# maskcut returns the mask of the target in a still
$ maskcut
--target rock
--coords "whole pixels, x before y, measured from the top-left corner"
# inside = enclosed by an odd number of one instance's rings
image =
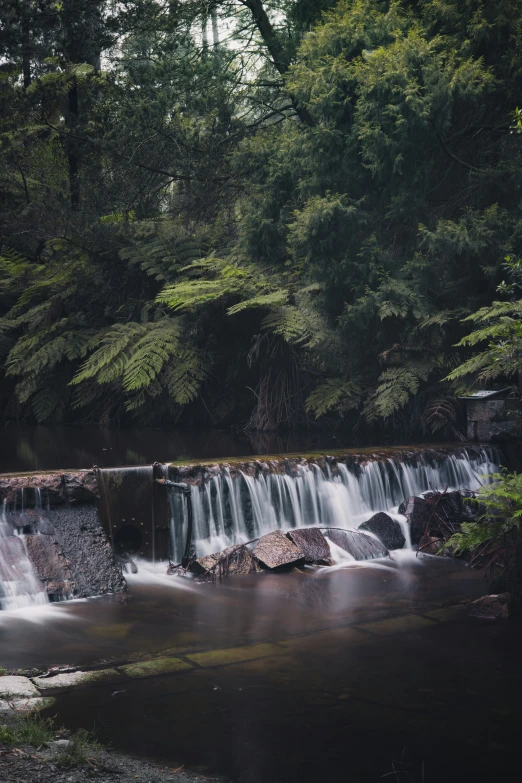
[[[58,600],[72,597],[74,590],[74,585],[71,578],[70,564],[61,551],[56,541],[52,536],[44,535],[30,535],[25,538],[28,556],[37,572],[38,576],[44,585],[49,596]]]
[[[357,560],[362,560],[385,557],[388,553],[382,542],[357,530],[346,530],[330,529],[327,531],[330,539],[335,544],[353,556]]]
[[[252,573],[261,570],[253,556],[245,546],[232,546],[218,553],[202,557],[193,561],[190,567],[191,572],[200,575],[204,575],[208,574],[217,577],[233,575],[243,575]]]
[[[46,514],[55,531],[56,541],[62,553],[69,563],[71,578],[75,585],[75,597],[89,597],[102,594],[126,591],[126,584],[121,567],[116,561],[108,538],[101,525],[97,510],[94,506],[79,506],[54,509]]]
[[[87,672],[81,671],[60,673],[52,677],[34,677],[33,682],[42,693],[49,693],[58,692],[82,685],[100,684],[107,682],[118,681],[123,678],[116,669],[106,669]]]
[[[28,697],[24,698],[9,698],[9,700],[0,699],[0,717],[9,715],[33,712],[38,712],[51,706],[55,703],[55,699],[51,697]]]
[[[99,496],[99,492],[95,473],[93,470],[62,474],[63,486],[66,499],[71,505],[81,505],[87,503],[94,503]]]
[[[403,549],[406,540],[399,523],[387,514],[383,512],[379,512],[370,519],[359,526],[359,530],[366,530],[376,535],[388,550],[399,549]]]
[[[45,507],[48,503],[52,506],[64,504],[65,499],[62,484],[62,477],[60,473],[50,474],[32,474],[24,476],[7,476],[0,479],[0,502],[5,499],[10,506],[20,508],[38,505],[40,501]]]
[[[50,750],[54,752],[59,752],[64,750],[69,747],[72,741],[65,739],[60,739],[45,743],[45,746]]]
[[[328,541],[318,528],[304,528],[288,531],[287,536],[297,547],[304,554],[305,562],[318,565],[332,565],[333,562]]]
[[[410,527],[410,532],[412,544],[418,544],[424,534],[426,526],[430,518],[429,505],[423,498],[412,496],[403,502],[399,507],[398,512],[406,517]]]
[[[262,566],[271,570],[286,567],[292,567],[301,564],[304,560],[304,556],[300,549],[279,530],[276,530],[260,538],[253,550],[252,553]]]
[[[437,537],[428,537],[430,536],[422,538],[419,544],[418,551],[424,554],[432,555],[436,555],[447,556],[450,554],[448,550],[444,550],[443,552],[438,552],[445,543],[444,539]]]
[[[510,614],[511,593],[503,593],[499,594],[492,594],[484,596],[468,604],[468,613],[470,616],[490,618],[508,618]]]
[[[8,700],[12,698],[24,698],[39,697],[40,693],[29,678],[21,676],[11,676],[9,675],[0,677],[0,698],[3,699]]]

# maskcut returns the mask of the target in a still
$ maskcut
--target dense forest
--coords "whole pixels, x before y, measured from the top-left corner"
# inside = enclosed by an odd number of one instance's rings
[[[457,391],[495,376],[512,377],[520,365],[522,218],[522,139],[518,109],[522,79],[522,13],[517,0],[179,0],[1,0],[0,29],[0,417],[49,422],[177,424],[270,430],[321,425],[368,432],[375,428],[409,438],[433,433],[456,438],[461,427]]]

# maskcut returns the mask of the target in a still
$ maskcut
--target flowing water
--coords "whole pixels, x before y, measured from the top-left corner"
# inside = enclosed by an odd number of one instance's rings
[[[49,602],[47,594],[40,581],[27,554],[24,536],[15,534],[13,527],[8,523],[7,504],[3,501],[0,513],[0,609],[5,610],[14,609],[29,606],[40,606]],[[20,513],[24,514],[23,495],[21,495]],[[41,512],[41,504],[37,513]]]
[[[130,753],[156,759],[171,769],[195,768],[205,780],[217,775],[238,783],[314,783],[321,780],[366,783],[390,778],[398,783],[516,783],[518,771],[522,686],[519,674],[522,633],[518,618],[503,623],[467,617],[465,603],[487,592],[482,575],[458,561],[417,554],[407,547],[379,560],[356,562],[332,544],[335,566],[230,578],[214,584],[200,584],[165,573],[165,563],[138,561],[138,574],[128,574],[127,594],[43,605],[47,597],[34,587],[35,575],[23,565],[27,560],[23,536],[15,534],[5,506],[0,521],[0,570],[4,582],[4,610],[0,615],[0,664],[8,668],[45,668],[57,665],[109,667],[116,671],[116,682],[59,694],[49,713],[66,726],[96,731],[100,740]],[[296,474],[231,475],[225,471],[191,489],[196,547],[199,555],[280,528],[309,526],[354,528],[376,511],[389,511],[404,523],[396,508],[404,498],[434,489],[476,489],[496,467],[497,455],[490,450],[400,462],[392,460],[326,468],[300,466]],[[153,513],[144,488],[152,484],[152,468],[102,473],[103,502],[116,518],[115,491],[140,500],[145,513]],[[172,549],[180,557],[186,534],[186,501],[175,489],[169,490]],[[176,673],[144,675],[143,662],[152,657],[178,665]],[[11,578],[13,558],[3,546],[16,547],[16,578]],[[137,671],[122,668],[138,660]],[[46,518],[37,501],[35,514]]]
[[[325,472],[317,465],[299,466],[297,476],[276,473],[260,474],[255,477],[241,473],[240,477],[232,478],[228,469],[190,490],[194,519],[194,543],[197,556],[201,556],[220,551],[229,546],[250,541],[276,529],[286,530],[305,526],[355,529],[377,511],[392,513],[401,523],[409,547],[409,530],[404,518],[396,514],[398,505],[406,498],[433,490],[458,489],[476,491],[490,474],[498,470],[498,455],[492,448],[476,454],[461,453],[448,455],[441,459],[415,459],[409,462],[392,459],[349,464],[337,463],[335,474],[326,463]],[[170,489],[172,557],[175,563],[181,562],[187,527],[187,501],[177,489]]]

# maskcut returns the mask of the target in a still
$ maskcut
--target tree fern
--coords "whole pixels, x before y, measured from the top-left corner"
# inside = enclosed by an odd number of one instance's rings
[[[410,362],[405,367],[390,367],[379,376],[377,388],[365,406],[364,415],[368,421],[373,421],[379,418],[388,418],[405,406],[406,406],[411,396],[418,392],[421,382],[427,380],[433,368],[433,362],[423,362]]]
[[[352,381],[344,381],[340,379],[331,378],[318,385],[305,401],[305,407],[308,412],[314,413],[317,419],[332,411],[341,413],[347,410],[356,408],[359,406],[362,394],[362,390],[360,384]]]

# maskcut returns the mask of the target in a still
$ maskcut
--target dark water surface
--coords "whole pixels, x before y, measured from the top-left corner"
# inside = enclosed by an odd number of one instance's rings
[[[146,428],[124,429],[72,426],[18,426],[12,423],[0,425],[0,473],[63,469],[89,468],[93,466],[110,467],[151,464],[156,461],[167,462],[182,458],[207,459],[315,450],[346,448],[357,444],[340,441],[335,435],[322,433],[293,433],[285,435],[274,433],[255,433],[250,436],[245,433],[236,433],[229,430],[197,430],[193,429],[171,430]]]
[[[393,559],[352,567],[231,578],[222,584],[198,585],[162,575],[159,566],[146,566],[132,579],[128,596],[68,603],[0,615],[0,662],[6,667],[45,666],[61,663],[117,665],[152,651],[184,660],[188,668],[176,674],[81,689],[61,695],[52,710],[64,725],[98,730],[99,738],[129,752],[165,760],[172,769],[184,765],[249,783],[301,783],[309,781],[425,781],[519,781],[519,739],[522,735],[520,657],[522,637],[520,620],[488,621],[468,618],[462,602],[487,592],[481,575],[454,561],[397,552]]]

